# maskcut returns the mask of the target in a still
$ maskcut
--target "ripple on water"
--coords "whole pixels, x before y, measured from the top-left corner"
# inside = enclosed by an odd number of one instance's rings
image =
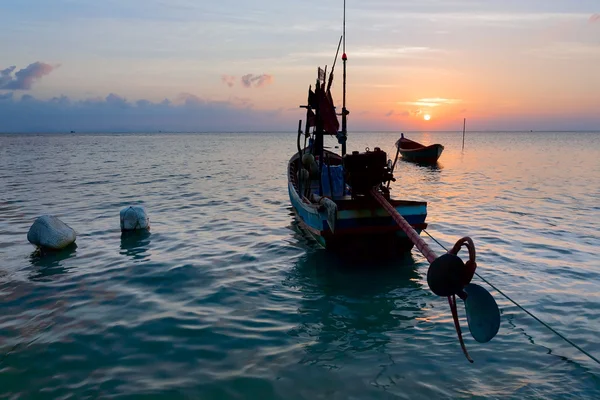
[[[499,333],[489,344],[479,344],[470,337],[462,305],[458,308],[466,345],[475,363],[467,363],[458,343],[446,300],[432,295],[426,284],[427,264],[419,252],[392,260],[346,259],[324,253],[296,226],[287,197],[285,165],[295,146],[285,134],[124,135],[0,135],[0,300],[3,308],[0,314],[0,385],[6,397],[83,398],[283,398],[287,399],[494,398],[600,398],[598,367],[491,288],[503,315]],[[448,247],[465,234],[475,239],[479,273],[589,352],[600,355],[597,334],[600,325],[598,253],[599,234],[593,223],[600,219],[597,182],[598,136],[580,134],[569,137],[569,146],[579,152],[578,161],[561,158],[564,136],[550,134],[557,147],[548,146],[543,154],[536,150],[542,134],[473,134],[464,153],[455,134],[414,134],[416,140],[443,142],[447,146],[439,166],[428,168],[399,161],[393,195],[429,202],[428,231]],[[79,232],[76,248],[46,257],[36,256],[25,235],[32,221],[43,212],[57,214]],[[118,211],[129,204],[144,204],[149,212],[152,227],[149,233],[121,235]],[[392,155],[395,134],[354,134],[353,150],[388,142],[387,151]],[[267,158],[262,156],[266,142],[273,147]],[[437,252],[443,251],[426,237]]]

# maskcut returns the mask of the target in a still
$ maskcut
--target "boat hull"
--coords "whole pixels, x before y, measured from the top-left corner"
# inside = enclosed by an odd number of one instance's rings
[[[352,199],[350,195],[333,199],[337,207],[334,226],[329,226],[327,210],[315,204],[300,196],[294,176],[294,162],[298,162],[295,155],[290,161],[288,168],[288,192],[293,210],[300,227],[312,236],[319,245],[328,250],[346,252],[352,250],[360,252],[377,250],[398,253],[409,252],[413,246],[412,242],[383,207],[371,198]],[[419,233],[426,228],[427,202],[397,200],[391,199],[390,203],[406,220]]]
[[[408,161],[423,163],[436,163],[440,157],[443,151],[443,146],[439,145],[433,145],[424,148],[420,150],[400,150],[400,153],[403,158]]]
[[[420,163],[436,163],[440,157],[444,149],[444,146],[440,144],[434,144],[427,146],[421,144],[405,138],[402,138],[397,142],[398,150],[404,160]]]

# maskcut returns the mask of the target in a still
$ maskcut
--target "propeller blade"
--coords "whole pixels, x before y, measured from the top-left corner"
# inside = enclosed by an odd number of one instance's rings
[[[483,287],[473,283],[470,283],[463,288],[467,295],[465,302],[465,307],[469,329],[474,339],[481,343],[489,342],[498,332],[500,325],[500,312],[496,302],[491,294]]]

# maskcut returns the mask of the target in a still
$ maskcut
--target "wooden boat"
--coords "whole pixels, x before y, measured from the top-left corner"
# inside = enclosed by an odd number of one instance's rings
[[[346,58],[344,42],[343,61],[344,74],[343,87],[343,104],[341,114],[336,113],[330,90],[333,79],[334,63],[327,82],[325,69],[317,68],[317,77],[314,90],[309,85],[307,105],[299,106],[307,110],[304,130],[300,119],[298,127],[297,150],[290,158],[287,166],[288,190],[292,207],[300,226],[311,235],[326,249],[346,251],[360,249],[373,253],[375,249],[392,249],[398,252],[410,251],[413,246],[412,242],[384,208],[370,194],[373,189],[381,193],[419,234],[426,227],[427,203],[423,201],[414,201],[390,198],[389,185],[394,180],[392,160],[387,159],[386,153],[376,146],[373,150],[346,152],[347,137],[346,80]],[[324,137],[335,137],[341,147],[340,155],[325,148]],[[339,114],[342,118],[341,131],[337,118]],[[335,59],[337,59],[342,41],[341,37]]]
[[[440,144],[434,144],[427,146],[424,145],[406,138],[403,136],[396,142],[396,146],[399,152],[405,160],[420,163],[436,163],[440,157],[444,149],[444,146]]]
[[[300,226],[306,231],[323,247],[330,250],[341,251],[351,248],[390,250],[404,252],[412,250],[413,243],[385,210],[373,199],[367,195],[352,196],[352,185],[345,183],[343,193],[339,192],[331,196],[331,190],[319,191],[319,180],[313,180],[309,187],[303,187],[298,173],[301,162],[299,153],[295,153],[288,162],[288,190],[291,204]],[[425,222],[427,214],[427,203],[423,201],[415,201],[395,199],[388,200],[419,234],[427,226]],[[343,171],[343,157],[324,149],[325,158],[324,169],[326,175],[330,165],[335,172]],[[304,148],[300,154],[310,154],[308,149]]]

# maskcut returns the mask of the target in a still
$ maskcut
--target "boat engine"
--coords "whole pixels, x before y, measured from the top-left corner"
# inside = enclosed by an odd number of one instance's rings
[[[350,154],[344,155],[343,162],[346,182],[351,186],[353,196],[360,195],[368,195],[372,188],[390,180],[395,181],[393,177],[390,164],[387,160],[386,152],[381,150],[379,147],[375,147],[373,151],[369,151],[369,149],[362,153],[354,151]]]

